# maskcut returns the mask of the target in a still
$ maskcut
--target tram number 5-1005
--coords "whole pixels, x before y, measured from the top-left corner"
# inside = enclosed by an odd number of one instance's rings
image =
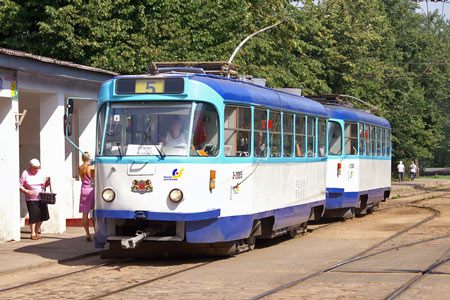
[[[232,179],[242,179],[243,177],[243,171],[235,171],[237,172],[233,172]]]

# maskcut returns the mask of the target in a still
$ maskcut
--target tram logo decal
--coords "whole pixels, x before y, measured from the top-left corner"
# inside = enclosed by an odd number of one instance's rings
[[[134,192],[151,192],[153,191],[153,187],[150,180],[146,179],[148,180],[133,180],[132,182],[131,191]]]
[[[182,174],[184,170],[184,168],[183,168],[179,170],[176,168],[172,171],[172,175],[170,176],[164,176],[164,180],[167,181],[175,181],[182,176]]]

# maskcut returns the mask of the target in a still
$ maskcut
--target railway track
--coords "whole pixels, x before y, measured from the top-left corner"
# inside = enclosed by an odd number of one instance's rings
[[[99,299],[122,293],[128,290],[143,286],[183,273],[208,265],[214,262],[214,258],[209,260],[192,263],[188,266],[179,268],[178,265],[167,267],[152,266],[153,272],[149,272],[148,276],[144,276],[133,277],[133,268],[136,269],[136,261],[130,260],[118,260],[72,272],[40,279],[1,289],[0,290],[0,299],[3,299],[2,295],[32,286],[36,288],[47,285],[58,286],[58,280],[70,277],[76,282],[81,277],[89,281],[95,286],[101,286],[101,283],[97,283],[95,278],[99,273],[104,278],[112,276],[120,269],[121,275],[128,279],[115,285],[111,288],[96,289],[95,292],[83,295],[83,299]],[[446,235],[418,241],[411,243],[402,244],[369,253],[390,241],[426,223],[439,215],[439,211],[431,209],[432,215],[391,236],[355,255],[334,265],[325,268],[314,273],[300,278],[260,294],[250,299],[260,299],[277,293],[295,286],[312,278],[317,277],[327,272],[333,271],[342,266],[371,257],[381,254],[404,248],[439,240],[450,239],[450,235]],[[390,294],[386,299],[394,299],[406,291],[428,274],[438,274],[433,271],[440,265],[447,263],[449,259],[445,254],[424,270],[416,270],[418,273],[413,280],[410,280]],[[430,208],[417,206],[417,197],[425,194],[422,193],[406,196],[412,199],[401,198],[410,202],[409,205],[419,209],[426,209],[430,210]],[[432,190],[433,193],[441,193],[440,197],[450,195],[445,189]],[[321,230],[334,224],[339,224],[340,222],[320,225],[311,231]],[[85,275],[91,273],[95,271],[95,275]],[[421,200],[430,199],[426,197]],[[390,209],[390,207],[381,209]]]
[[[348,264],[359,261],[385,253],[408,247],[444,239],[450,239],[450,234],[442,236],[427,239],[410,243],[401,244],[381,250],[375,252],[369,253],[377,248],[414,229],[419,227],[440,215],[439,211],[430,207],[420,206],[414,205],[419,202],[437,197],[444,198],[450,195],[447,188],[440,189],[429,189],[424,193],[409,194],[401,199],[408,202],[399,205],[392,205],[386,208],[381,209],[379,211],[407,206],[433,211],[432,215],[406,228],[375,244],[361,252],[336,264],[324,268],[314,273],[302,277],[252,297],[251,300],[261,299],[281,292],[291,288],[309,280]],[[385,300],[391,300],[395,299],[404,293],[427,275],[439,273],[433,273],[434,269],[450,261],[450,248],[448,248],[443,255],[438,258],[428,267],[422,270],[414,270],[413,272],[418,274],[386,296]],[[408,198],[416,198],[432,192],[438,192],[442,195],[416,199],[411,200],[413,201],[408,201]],[[370,273],[368,272],[361,271],[364,273]]]

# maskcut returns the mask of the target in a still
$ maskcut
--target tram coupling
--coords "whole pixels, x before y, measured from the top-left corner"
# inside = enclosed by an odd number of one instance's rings
[[[139,243],[140,243],[147,237],[152,236],[162,231],[161,227],[157,229],[148,228],[143,231],[141,230],[137,230],[136,232],[136,236],[130,238],[122,239],[121,242],[122,249],[135,249]]]

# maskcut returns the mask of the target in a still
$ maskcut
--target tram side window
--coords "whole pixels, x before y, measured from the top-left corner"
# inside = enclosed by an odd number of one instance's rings
[[[266,110],[260,109],[255,109],[254,112],[254,153],[256,157],[265,157],[267,154],[267,114]]]
[[[358,125],[355,123],[346,123],[345,126],[345,130],[344,134],[345,140],[345,154],[348,155],[357,155],[358,153]]]
[[[329,121],[328,124],[328,141],[329,145],[328,154],[331,155],[341,155],[342,153],[342,130],[341,125],[337,122],[333,121]]]
[[[378,155],[376,153],[376,128],[374,126],[370,126],[371,130],[370,134],[371,136],[372,155],[374,156]]]
[[[225,135],[224,150],[226,156],[239,157],[245,157],[250,156],[251,136],[251,131],[250,127],[251,121],[251,111],[249,107],[243,107],[230,105],[226,105],[225,110],[224,135]]]
[[[315,141],[316,135],[315,120],[316,118],[307,116],[307,151],[308,157],[314,157],[315,155]]]
[[[292,157],[293,155],[293,114],[283,113],[283,147],[284,157]]]
[[[368,124],[364,124],[364,131],[366,146],[366,155],[369,156],[371,155],[370,138],[369,134],[370,130],[370,128]]]
[[[359,134],[360,139],[360,143],[359,152],[360,155],[364,155],[365,153],[365,139],[364,124],[360,124],[359,128],[360,136]]]
[[[387,151],[387,142],[388,144],[387,134],[388,130],[387,129],[383,129],[383,155],[385,156],[389,156],[389,153]]]
[[[219,144],[219,120],[217,112],[211,103],[197,103],[194,113],[194,118],[192,136],[192,142],[190,154],[192,156],[217,156],[219,149],[218,150]]]
[[[386,155],[389,156],[391,155],[391,130],[387,130],[386,141],[387,146],[387,150]]]
[[[295,145],[296,157],[304,157],[305,155],[305,116],[297,115],[296,114],[295,123]]]
[[[319,119],[318,122],[318,156],[320,157],[324,157],[326,154],[326,143],[327,133],[326,120],[324,119]]]
[[[382,155],[381,150],[382,152],[381,143],[382,139],[381,128],[377,128],[376,131],[377,129],[377,156],[381,156]]]
[[[273,157],[280,157],[281,155],[281,113],[279,112],[270,111],[269,118],[269,127],[268,125],[269,130],[270,144],[269,142],[270,148],[270,156]]]

